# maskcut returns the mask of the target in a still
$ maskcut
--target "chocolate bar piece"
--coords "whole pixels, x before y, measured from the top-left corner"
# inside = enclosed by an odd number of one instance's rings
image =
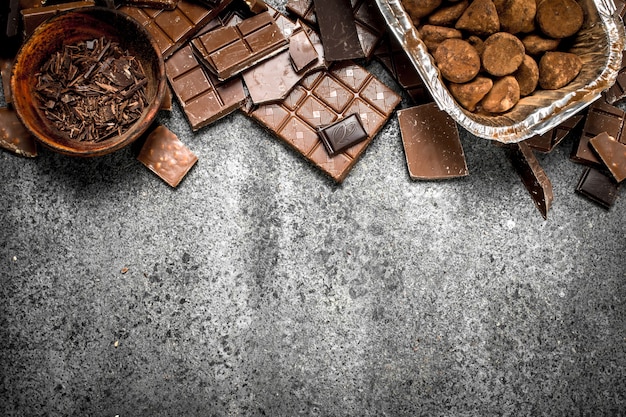
[[[615,83],[605,92],[605,96],[606,100],[610,105],[621,99],[626,97],[626,52],[622,52],[622,56],[621,67],[618,73]]]
[[[288,0],[285,6],[286,10],[291,13],[298,17],[308,24],[312,26],[317,26],[317,19],[314,8],[313,4],[313,0]]]
[[[21,14],[23,22],[23,31],[25,37],[29,37],[34,31],[36,27],[53,16],[66,11],[82,8],[95,6],[95,0],[85,0],[83,1],[78,1],[54,5],[39,7],[35,7],[21,10]]]
[[[301,72],[308,67],[318,61],[319,55],[313,43],[308,35],[306,30],[301,30],[298,32],[293,34],[289,39],[289,55],[292,64],[296,72]]]
[[[619,185],[614,182],[610,177],[592,167],[585,167],[576,188],[576,192],[596,203],[608,210],[613,206],[618,196],[619,189]]]
[[[38,153],[36,143],[34,138],[18,118],[14,110],[7,108],[0,108],[0,147],[19,155],[29,157],[36,157]]]
[[[156,9],[173,10],[177,5],[179,0],[123,0],[124,4],[134,6],[155,8]]]
[[[510,146],[508,155],[514,167],[532,198],[537,208],[545,219],[547,219],[547,215],[553,201],[553,190],[551,182],[528,144],[523,141]]]
[[[247,19],[233,27],[229,26],[216,29],[201,35],[190,42],[203,64],[221,79],[225,80],[287,48],[287,40],[272,17],[267,11]]]
[[[573,149],[570,159],[575,162],[599,168],[603,166],[589,145],[589,140],[601,133],[605,132],[616,139],[621,141],[626,124],[624,124],[625,112],[617,107],[611,105],[601,98],[589,107],[581,136],[577,145]]]
[[[159,106],[159,110],[168,111],[172,111],[173,106],[172,95],[171,87],[168,86],[165,90],[165,93],[160,108]]]
[[[327,151],[330,156],[334,156],[339,153],[349,148],[366,139],[368,136],[364,129],[358,114],[354,113],[332,124],[318,128],[318,134]]]
[[[359,40],[353,14],[349,0],[314,0],[314,2],[322,43],[324,47],[325,57],[328,61],[342,61],[352,59],[364,58],[365,56]]]
[[[177,187],[182,180],[197,161],[197,156],[182,143],[174,133],[164,126],[160,125],[153,130],[148,136],[137,158],[142,163],[161,178],[172,187]]]
[[[409,59],[408,55],[393,36],[385,36],[374,53],[374,57],[381,62],[394,78],[403,88],[409,96],[416,104],[427,103],[433,101],[418,72]]]
[[[8,58],[0,58],[0,76],[2,80],[3,90],[5,102],[7,104],[12,104],[12,92],[10,86],[11,73],[14,60],[14,57]]]
[[[236,77],[223,83],[217,80],[203,68],[194,55],[190,44],[180,49],[165,62],[167,77],[174,92],[191,127],[195,131],[215,121],[240,107],[245,100],[245,93],[241,79]]]
[[[288,145],[304,156],[308,160],[337,182],[342,182],[378,131],[382,128],[400,101],[401,97],[377,79],[363,67],[347,62],[333,66],[330,70],[314,72],[303,79],[284,100],[278,103],[263,105],[252,111],[250,116],[266,127]],[[334,156],[330,156],[321,142],[316,132],[319,127],[330,124],[353,113],[358,113],[369,138]]]
[[[589,140],[589,142],[606,167],[618,183],[622,181],[626,178],[626,144],[619,142],[605,132],[604,132]]]
[[[0,35],[0,40],[14,37],[18,34],[19,20],[19,0],[4,0],[0,6],[0,29],[2,32]]]
[[[232,0],[221,0],[213,7],[207,6],[197,3],[193,0],[179,0],[175,9],[169,10],[146,8],[131,6],[123,6],[118,9],[126,13],[135,19],[147,29],[154,37],[161,50],[163,57],[167,58],[190,39],[229,5]]]
[[[409,175],[413,179],[442,179],[460,177],[468,175],[468,170],[456,123],[447,113],[439,109],[435,103],[430,103],[397,111]]]
[[[551,129],[542,135],[536,135],[530,138],[525,141],[532,149],[544,153],[549,153],[561,142],[572,133],[584,118],[584,114],[577,114],[567,119],[557,126]]]

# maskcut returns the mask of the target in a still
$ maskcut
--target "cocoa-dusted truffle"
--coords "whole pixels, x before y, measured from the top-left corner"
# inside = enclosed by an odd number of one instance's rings
[[[449,81],[458,83],[462,83],[470,81],[477,75],[481,68],[480,58],[475,48],[466,41],[459,39],[447,39],[441,43],[434,53],[434,58],[442,76]]]
[[[487,112],[494,113],[501,113],[510,110],[520,100],[520,94],[519,85],[514,76],[505,76],[495,81],[492,88],[481,102],[482,109]]]
[[[428,15],[436,9],[442,2],[442,0],[403,0],[403,5],[409,15],[415,24],[417,25],[420,19]]]
[[[522,63],[515,73],[513,74],[518,82],[520,89],[520,93],[521,97],[529,95],[534,92],[538,84],[539,76],[539,70],[536,62],[530,55],[525,55]]]
[[[539,63],[539,84],[541,88],[548,90],[561,88],[568,84],[577,77],[582,68],[582,62],[579,56],[575,54],[566,52],[546,52],[542,57]]]
[[[424,25],[419,29],[420,35],[422,39],[428,50],[432,53],[436,50],[439,45],[445,40],[454,38],[461,39],[463,34],[458,30],[450,27],[431,25]]]
[[[521,64],[524,58],[524,47],[521,41],[512,34],[504,32],[498,32],[485,40],[484,45],[484,50],[481,56],[483,68],[490,74],[496,76],[503,76],[511,74],[516,71]]]
[[[459,18],[463,13],[469,4],[469,0],[463,0],[440,8],[428,16],[427,23],[434,25],[449,26],[454,24]]]
[[[476,105],[480,102],[491,89],[493,85],[493,82],[489,77],[477,76],[475,79],[469,82],[461,84],[453,83],[449,83],[448,87],[453,97],[466,109],[472,112],[476,110]]]
[[[498,13],[500,24],[500,30],[514,34],[521,33],[527,33],[533,31],[535,27],[536,5],[536,0],[496,0],[494,3]]]
[[[460,30],[464,30],[474,35],[483,36],[488,36],[499,31],[500,29],[499,17],[495,6],[492,0],[474,0],[466,9],[457,22],[456,21],[455,27]]]
[[[571,36],[577,33],[582,26],[584,18],[584,13],[581,6],[574,0],[543,0],[538,3],[536,16],[536,20],[540,30],[546,35],[550,37],[559,39]]]
[[[520,39],[524,45],[526,53],[532,55],[539,55],[543,53],[548,51],[552,51],[557,49],[560,43],[560,39],[553,39],[544,37],[537,34],[530,34]]]

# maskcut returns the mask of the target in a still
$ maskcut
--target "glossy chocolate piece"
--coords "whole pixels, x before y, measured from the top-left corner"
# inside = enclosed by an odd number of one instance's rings
[[[326,148],[329,155],[333,156],[365,140],[368,136],[364,129],[358,114],[354,113],[329,125],[318,128],[318,136]]]
[[[308,35],[306,30],[301,30],[289,37],[289,56],[293,67],[296,72],[299,73],[315,63],[319,60],[319,55],[313,43]]]
[[[550,152],[576,129],[584,118],[584,114],[577,114],[567,119],[557,126],[551,129],[542,135],[537,135],[530,138],[525,141],[533,150],[543,153],[548,153]]]
[[[148,136],[137,158],[142,163],[172,187],[177,187],[182,180],[198,160],[197,156],[182,143],[175,134],[164,126],[160,125],[153,130]]]
[[[605,92],[605,96],[607,103],[612,104],[626,97],[626,52],[622,52],[622,56],[621,67],[616,78],[615,83]]]
[[[589,145],[589,140],[601,133],[605,132],[619,141],[626,137],[623,132],[626,127],[624,120],[626,113],[617,107],[610,105],[602,97],[597,100],[589,107],[581,136],[577,144],[573,149],[570,159],[575,162],[599,168],[603,166]]]
[[[251,112],[250,116],[266,127],[279,138],[337,182],[342,182],[376,134],[384,125],[400,101],[400,97],[365,69],[351,62],[334,65],[329,71],[319,71],[311,74],[303,79],[284,100],[278,103],[262,105]],[[321,142],[316,132],[319,127],[330,124],[353,113],[358,114],[368,135],[367,139],[334,156],[330,156]]]
[[[415,180],[428,180],[460,177],[468,175],[468,171],[463,149],[461,144],[457,125],[447,113],[439,109],[435,103],[430,103],[397,111],[409,176]]]
[[[589,142],[592,147],[604,164],[615,180],[619,183],[626,178],[626,145],[616,140],[604,132],[589,140]]]
[[[258,63],[278,53],[288,47],[288,42],[269,12],[265,12],[246,19],[235,26],[228,26],[219,28],[203,34],[195,38],[191,42],[194,50],[204,65],[221,79],[225,80]]]
[[[313,0],[288,0],[285,6],[286,10],[301,19],[308,24],[312,26],[317,26],[317,19],[314,8]]]
[[[131,6],[123,6],[118,9],[129,15],[142,24],[155,39],[161,50],[163,57],[167,58],[194,36],[209,22],[228,6],[232,0],[221,0],[214,6],[209,6],[197,3],[193,0],[179,0],[175,9],[169,10],[146,8]]]
[[[553,190],[551,182],[528,144],[523,141],[511,145],[508,149],[508,156],[514,167],[532,198],[537,208],[545,219],[547,219],[547,215],[553,201]]]
[[[206,71],[193,54],[191,46],[187,45],[179,50],[166,61],[166,73],[170,84],[193,131],[195,131],[213,122],[239,108],[245,100],[245,92],[240,78],[234,78],[225,82],[220,81]]]
[[[19,155],[29,157],[34,157],[38,155],[36,142],[34,138],[18,118],[14,110],[7,108],[0,108],[0,147]]]
[[[36,27],[53,16],[66,11],[95,6],[95,0],[85,0],[83,1],[78,1],[54,5],[39,7],[35,7],[21,10],[21,14],[23,22],[23,27],[24,37],[29,37],[34,31]]]
[[[365,57],[357,32],[353,14],[349,0],[314,0],[318,24],[324,50],[326,60],[331,61],[341,61],[361,58]]]
[[[589,167],[585,167],[576,188],[576,192],[608,210],[613,206],[618,196],[619,190],[619,185],[612,180],[611,178],[595,168]]]

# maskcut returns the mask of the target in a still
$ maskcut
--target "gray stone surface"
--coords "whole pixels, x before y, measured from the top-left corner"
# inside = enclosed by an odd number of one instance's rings
[[[158,116],[199,156],[199,162],[176,190],[171,188],[135,160],[135,149],[128,148],[98,159],[74,159],[42,150],[39,158],[29,160],[0,151],[0,413],[4,416],[296,416],[564,416],[622,416],[626,407],[626,334],[625,201],[606,211],[573,193],[582,168],[568,160],[571,138],[549,155],[538,156],[554,185],[555,199],[547,221],[543,220],[501,149],[480,138],[462,134],[470,175],[460,180],[419,183],[409,180],[396,118],[390,120],[342,185],[336,185],[241,113],[235,113],[193,135],[177,106],[173,113]],[[376,63],[369,66],[386,84],[401,91]]]

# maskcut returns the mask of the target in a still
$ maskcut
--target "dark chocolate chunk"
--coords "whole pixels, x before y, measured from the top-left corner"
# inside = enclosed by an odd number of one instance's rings
[[[408,170],[410,177],[415,180],[423,180],[442,179],[460,177],[468,175],[468,170],[456,123],[447,113],[439,109],[435,103],[429,103],[415,107],[399,110],[398,117]]]
[[[608,210],[612,206],[613,206],[618,196],[619,189],[619,185],[613,181],[610,177],[592,167],[585,167],[576,188],[576,192],[596,203]]]
[[[314,0],[314,3],[323,46],[324,47],[325,57],[328,61],[342,61],[352,59],[364,58],[365,56],[359,40],[353,13],[349,0]]]
[[[288,42],[269,12],[265,12],[246,19],[235,26],[228,26],[219,28],[201,35],[191,41],[194,51],[205,66],[223,80],[227,79],[280,52],[288,47]]]
[[[329,125],[318,128],[318,134],[329,155],[333,156],[368,138],[368,136],[363,127],[358,114],[354,113]]]
[[[626,145],[616,140],[605,132],[604,132],[589,140],[589,142],[592,147],[613,177],[618,183],[626,179]]]
[[[537,208],[545,219],[547,219],[547,215],[553,201],[553,193],[552,184],[528,144],[523,141],[506,148],[509,150],[508,156],[514,167],[532,198]]]
[[[34,138],[18,118],[16,113],[13,109],[5,108],[0,108],[0,147],[19,155],[29,157],[34,157],[38,155],[37,146]]]
[[[161,178],[172,187],[177,187],[181,181],[197,161],[197,156],[182,143],[175,134],[164,126],[158,126],[149,134],[137,158],[142,163]]]
[[[304,78],[285,99],[277,103],[263,105],[250,112],[250,116],[266,127],[285,143],[293,148],[337,182],[343,181],[376,134],[389,118],[400,101],[400,97],[376,78],[363,67],[348,62],[336,65],[327,71],[318,71]],[[330,124],[353,113],[359,114],[363,126],[368,135],[367,139],[331,157],[321,142],[316,132],[319,127]]]
[[[542,135],[536,135],[526,140],[526,143],[534,150],[544,153],[549,153],[561,142],[572,133],[584,118],[584,114],[576,114],[555,127],[551,129]]]
[[[240,107],[245,100],[245,93],[241,79],[237,77],[222,83],[206,71],[193,54],[191,46],[188,45],[180,49],[165,62],[167,77],[174,92],[191,127],[195,131],[215,121]]]

